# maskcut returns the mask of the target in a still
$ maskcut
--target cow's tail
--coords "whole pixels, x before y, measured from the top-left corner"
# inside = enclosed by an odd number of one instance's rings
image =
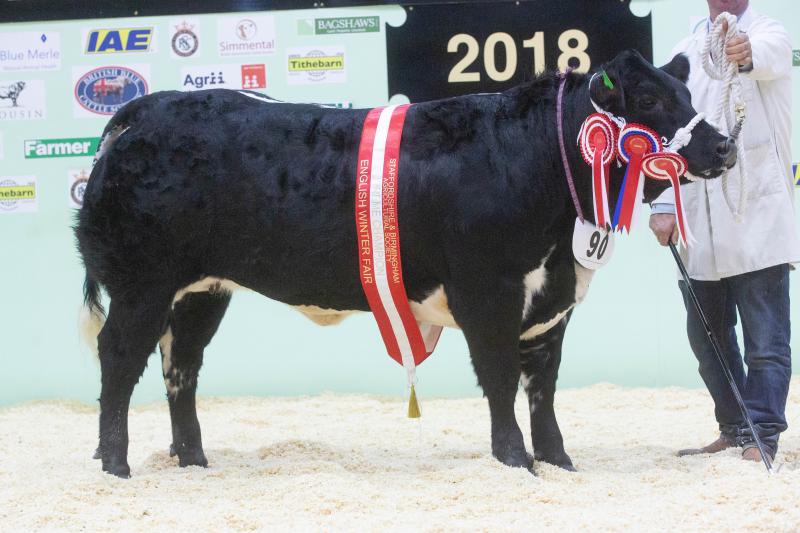
[[[100,284],[87,273],[84,283],[84,304],[81,312],[80,321],[80,330],[82,339],[93,351],[96,356],[98,354],[97,339],[106,318],[105,311],[101,301]]]

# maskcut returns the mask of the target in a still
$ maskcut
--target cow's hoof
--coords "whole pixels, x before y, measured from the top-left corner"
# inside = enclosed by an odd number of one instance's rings
[[[113,461],[103,462],[102,470],[117,477],[121,478],[126,479],[130,478],[130,468],[127,463],[123,462]]]
[[[174,444],[171,448],[170,456],[178,455],[180,467],[197,466],[208,467],[208,462],[205,456],[202,448],[184,448],[179,450],[175,450]]]
[[[577,470],[574,466],[569,456],[566,453],[562,452],[561,453],[552,455],[539,454],[535,454],[536,461],[545,462],[571,472],[577,472]]]
[[[99,446],[98,448],[97,447],[92,458],[96,460],[100,459],[102,458]]]
[[[516,449],[506,449],[503,453],[493,452],[493,454],[499,461],[508,466],[516,468],[524,468],[533,473],[533,461],[530,455],[524,449],[520,450]]]

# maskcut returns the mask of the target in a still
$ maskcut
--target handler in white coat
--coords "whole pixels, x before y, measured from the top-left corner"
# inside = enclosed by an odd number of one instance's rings
[[[791,373],[789,297],[789,264],[800,261],[800,245],[795,225],[793,180],[791,176],[791,82],[792,52],[789,37],[781,24],[748,8],[748,0],[708,0],[710,18],[672,51],[688,55],[691,67],[688,83],[695,109],[713,117],[724,84],[709,77],[703,68],[701,55],[707,34],[718,14],[725,11],[738,16],[739,37],[729,40],[725,55],[738,63],[747,116],[738,142],[744,143],[746,178],[743,183],[739,163],[717,180],[702,180],[681,187],[688,222],[697,242],[681,252],[699,298],[720,343],[759,434],[772,458],[777,451],[779,434],[786,429],[785,406]],[[687,310],[687,333],[702,376],[715,403],[715,414],[721,431],[719,439],[702,448],[679,451],[679,455],[717,452],[732,446],[743,446],[743,459],[761,460],[701,323],[690,302],[683,282],[679,282]],[[670,239],[677,243],[674,197],[670,189],[654,202],[650,225],[662,246]],[[746,374],[735,331],[737,312],[743,323]],[[747,196],[742,218],[737,221],[728,203],[736,209],[742,189]],[[729,203],[724,197],[722,180],[727,180]],[[729,133],[722,123],[722,133]]]

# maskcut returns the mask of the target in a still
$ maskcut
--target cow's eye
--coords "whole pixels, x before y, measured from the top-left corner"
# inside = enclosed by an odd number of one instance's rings
[[[648,109],[654,107],[657,103],[655,98],[645,96],[639,99],[639,106],[644,109]]]

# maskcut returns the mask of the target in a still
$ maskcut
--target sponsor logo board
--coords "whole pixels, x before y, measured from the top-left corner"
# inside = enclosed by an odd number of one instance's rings
[[[36,139],[26,140],[23,142],[24,154],[25,159],[68,157],[89,156],[93,156],[97,150],[101,138],[91,137],[84,137],[82,138],[44,139]]]
[[[7,72],[43,70],[59,70],[61,66],[60,34],[56,32],[1,32],[0,37],[0,71]]]
[[[246,18],[242,17],[221,17],[218,22],[217,48],[220,56],[252,55],[273,54],[276,50],[276,37],[274,17],[270,15],[253,15]]]
[[[17,213],[36,212],[38,207],[36,176],[0,176],[0,214]]]
[[[800,66],[800,50],[793,50],[793,66]]]
[[[84,54],[102,54],[136,52],[147,52],[153,50],[153,41],[154,28],[150,27],[132,28],[92,29],[84,32]]]
[[[170,25],[173,29],[170,39],[171,56],[175,58],[183,58],[190,57],[197,53],[200,45],[199,22],[195,19],[191,19],[185,20],[183,19],[179,21],[175,21]]]
[[[266,68],[264,64],[256,64],[240,65],[231,64],[227,65],[216,65],[188,67],[181,70],[181,89],[188,91],[216,88],[241,89],[262,89],[267,87],[266,74]]]
[[[792,170],[796,186],[800,186],[800,163],[796,163],[792,165]]]
[[[82,208],[85,189],[89,179],[90,171],[87,169],[77,169],[75,170],[69,170],[67,178],[68,192],[68,206],[74,208]]]
[[[7,120],[33,120],[46,118],[45,107],[45,89],[43,80],[26,80],[12,79],[0,81],[0,121]]]
[[[149,93],[149,86],[147,80],[149,73],[149,65],[130,65],[130,67],[114,66],[108,66],[96,68],[86,67],[73,67],[75,117],[83,117],[101,115],[112,115],[125,104]]]
[[[318,46],[314,47],[291,48],[287,52],[287,80],[289,84],[343,83],[346,81],[345,54],[344,48],[340,46]]]
[[[323,35],[353,33],[371,33],[380,31],[380,17],[376,16],[358,16],[354,17],[344,17],[301,19],[297,21],[297,31],[299,35]]]
[[[0,132],[0,159],[1,161],[4,157],[4,144],[3,139],[4,141],[3,132]]]

